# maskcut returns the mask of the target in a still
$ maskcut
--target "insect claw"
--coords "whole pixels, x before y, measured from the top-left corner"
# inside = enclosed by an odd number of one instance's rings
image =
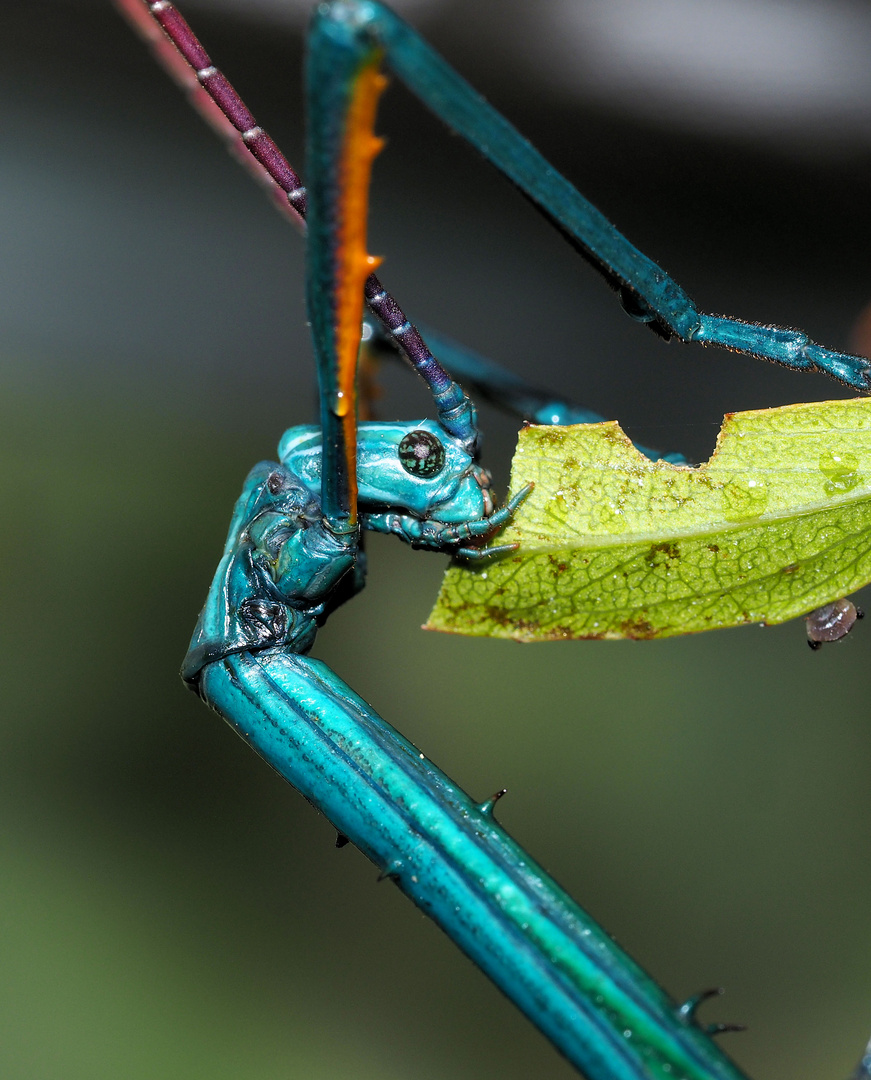
[[[679,1007],[678,1012],[679,1017],[686,1022],[690,1022],[694,1021],[696,1012],[701,1004],[705,1001],[723,994],[725,990],[721,987],[715,987],[703,990],[692,996],[688,999]]]
[[[809,647],[812,651],[816,651],[820,649],[822,643],[818,641],[814,641],[809,639],[807,643]]]
[[[504,788],[499,790],[482,803],[477,804],[477,808],[480,813],[488,817],[492,817],[494,813],[494,809],[497,802],[507,793],[507,789]]]
[[[349,837],[344,834],[340,832],[337,832],[335,846],[338,850],[350,843]]]
[[[380,883],[386,880],[398,880],[402,869],[402,863],[397,860],[390,864],[379,874],[376,883]]]

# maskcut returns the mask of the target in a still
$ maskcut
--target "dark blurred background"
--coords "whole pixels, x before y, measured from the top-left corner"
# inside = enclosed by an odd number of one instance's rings
[[[335,851],[329,825],[182,687],[176,673],[218,556],[232,504],[250,464],[271,455],[284,427],[311,419],[315,393],[303,306],[303,245],[193,113],[106,1],[4,0],[0,20],[2,262],[0,266],[3,612],[0,820],[0,1075],[9,1080],[443,1078],[567,1077],[574,1074],[467,961],[353,849]],[[871,1030],[871,825],[869,819],[871,630],[812,655],[801,622],[655,643],[573,643],[530,646],[421,634],[445,561],[375,538],[368,590],[323,630],[315,652],[476,797],[508,786],[499,814],[509,829],[678,998],[715,984],[729,990],[703,1017],[750,1024],[727,1048],[757,1080],[844,1080]],[[687,1],[416,2],[402,10],[637,243],[675,275],[704,309],[803,327],[818,341],[842,348],[871,292],[871,12],[863,2]],[[717,351],[663,343],[625,318],[609,291],[512,189],[396,86],[386,96],[378,125],[390,141],[375,170],[370,249],[387,256],[382,276],[417,317],[622,422],[633,437],[701,459],[710,453],[724,411],[843,396],[837,385]],[[305,4],[203,3],[183,9],[266,128],[300,162],[300,72]],[[426,413],[426,394],[400,369],[384,372],[383,416]],[[488,461],[504,485],[516,425],[484,410]]]

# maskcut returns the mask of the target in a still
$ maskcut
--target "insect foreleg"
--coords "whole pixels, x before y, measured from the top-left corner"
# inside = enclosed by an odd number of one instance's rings
[[[359,560],[353,536],[335,534],[323,520],[319,499],[289,468],[265,462],[253,470],[236,505],[225,550],[184,665],[186,680],[266,761],[310,800],[428,915],[499,985],[591,1080],[634,1080],[649,1074],[652,1060],[660,1072],[688,1080],[744,1080],[699,1027],[682,1018],[678,1008],[494,821],[492,801],[477,805],[322,663],[303,655]]]
[[[484,558],[516,550],[517,544],[508,544],[487,548],[467,547],[469,541],[488,538],[509,522],[519,506],[533,489],[530,483],[503,506],[488,516],[455,524],[393,512],[369,513],[363,515],[362,522],[364,529],[396,535],[415,548],[452,552],[467,558]]]
[[[182,677],[196,690],[203,666],[248,649],[280,645],[300,653],[307,652],[334,596],[347,576],[350,588],[359,587],[355,574],[357,555],[357,533],[337,534],[323,520],[319,499],[291,471],[278,464],[264,462],[252,469],[235,507],[223,555],[213,579],[206,603],[199,617],[182,670]]]

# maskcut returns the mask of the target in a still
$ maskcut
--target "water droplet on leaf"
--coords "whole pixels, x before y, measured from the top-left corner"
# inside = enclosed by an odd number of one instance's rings
[[[725,483],[722,490],[724,518],[729,521],[740,521],[757,517],[765,511],[768,503],[768,495],[764,481],[757,479],[746,479],[739,476]]]
[[[850,491],[860,483],[861,477],[858,470],[859,464],[857,457],[852,453],[845,451],[841,452],[825,451],[819,458],[819,469],[827,479],[824,489],[827,496],[832,496]]]

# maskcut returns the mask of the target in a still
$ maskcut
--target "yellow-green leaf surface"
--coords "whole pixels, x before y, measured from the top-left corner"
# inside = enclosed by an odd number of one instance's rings
[[[512,493],[533,480],[536,487],[497,542],[520,542],[516,554],[478,564],[452,564],[426,628],[528,641],[576,638],[654,638],[750,623],[778,623],[805,613],[871,582],[871,399],[858,399],[789,406],[727,415],[711,459],[697,468],[650,461],[637,452],[616,422],[567,427],[530,426],[521,430],[512,467]]]

